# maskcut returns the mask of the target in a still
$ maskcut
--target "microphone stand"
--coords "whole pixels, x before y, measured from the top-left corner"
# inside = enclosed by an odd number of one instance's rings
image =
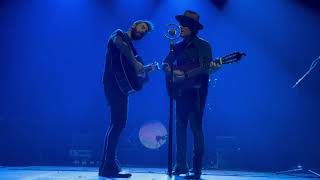
[[[169,106],[170,110],[169,111],[169,118],[168,137],[168,167],[167,172],[169,176],[172,176],[173,164],[173,116],[173,100],[174,102],[173,95],[174,95],[173,90],[174,92],[173,83],[173,64],[174,60],[170,58],[169,61],[170,72],[169,89],[169,97],[170,95]],[[165,35],[166,38],[169,39],[170,45],[170,52],[169,56],[173,56],[174,54],[174,49],[175,41],[180,35],[180,28],[178,25],[174,24],[168,24],[169,29]]]
[[[168,175],[171,176],[172,176],[172,166],[173,162],[172,158],[173,140],[173,103],[173,66],[173,61],[171,61],[169,62],[170,70],[170,82],[169,91],[170,97],[169,104],[170,102],[169,108],[170,106],[169,117],[169,122],[168,139]],[[173,55],[174,49],[174,40],[172,39],[170,39],[170,54]]]
[[[296,88],[299,83],[314,69],[319,62],[320,58],[320,56],[317,58],[312,62],[310,67],[308,71],[299,79],[297,81],[292,87],[292,88]]]
[[[320,176],[320,174],[314,171],[315,170],[307,169],[301,165],[299,165],[291,169],[284,171],[280,171],[275,173],[278,174],[284,174],[298,172],[304,171],[312,174],[319,178]],[[314,69],[319,62],[320,60],[320,56],[317,58],[312,62],[310,67],[308,71],[299,79],[297,81],[292,87],[292,88],[296,88],[299,83]]]

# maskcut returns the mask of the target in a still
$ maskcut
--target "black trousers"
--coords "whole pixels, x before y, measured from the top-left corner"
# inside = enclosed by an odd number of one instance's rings
[[[117,86],[117,84],[111,83],[107,85],[105,83],[104,88],[104,90],[107,102],[109,106],[111,114],[111,120],[110,125],[106,133],[102,157],[102,166],[105,162],[110,161],[114,161],[116,158],[117,147],[119,139],[121,133],[125,127],[127,119],[127,118],[128,96],[123,94]]]
[[[207,92],[200,89],[193,89],[183,93],[178,97],[176,99],[176,120],[177,118],[176,125],[176,166],[181,167],[187,167],[187,160],[186,156],[187,152],[187,130],[188,122],[190,122],[190,126],[193,136],[194,140],[193,151],[193,167],[195,171],[201,171],[202,163],[202,159],[204,152],[204,138],[202,124],[203,113],[204,111],[207,94]]]

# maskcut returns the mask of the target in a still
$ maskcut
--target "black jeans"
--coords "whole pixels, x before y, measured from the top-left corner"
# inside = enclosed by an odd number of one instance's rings
[[[204,152],[204,138],[202,124],[202,120],[206,99],[206,93],[201,93],[201,90],[197,89],[193,89],[184,93],[180,96],[176,98],[176,114],[177,118],[176,125],[176,166],[185,167],[187,166],[187,160],[186,156],[187,148],[187,129],[188,123],[190,120],[190,125],[194,140],[193,153],[193,169],[201,171],[202,163],[202,159]]]
[[[128,96],[122,94],[116,84],[112,83],[104,86],[104,90],[106,98],[107,101],[110,109],[111,115],[111,122],[108,131],[106,132],[104,145],[102,159],[102,165],[107,161],[114,161],[116,158],[116,151],[120,135],[126,125],[127,117]]]

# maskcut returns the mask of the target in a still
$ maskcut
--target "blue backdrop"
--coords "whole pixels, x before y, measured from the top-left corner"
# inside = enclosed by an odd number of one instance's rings
[[[136,19],[150,19],[155,25],[155,30],[140,42],[134,43],[146,64],[156,60],[161,62],[168,52],[168,42],[163,36],[167,23],[176,23],[174,16],[183,13],[187,8],[196,11],[201,15],[200,20],[205,28],[198,34],[212,44],[214,57],[219,57],[238,50],[245,51],[248,56],[238,64],[226,65],[218,72],[212,75],[204,120],[206,147],[206,164],[210,164],[215,148],[214,137],[233,137],[238,147],[238,167],[252,169],[281,169],[302,163],[312,166],[319,166],[320,156],[319,126],[320,122],[320,93],[319,66],[295,89],[291,88],[295,81],[305,73],[313,60],[320,55],[320,40],[319,5],[314,1],[275,0],[259,1],[186,0],[182,1],[156,0],[111,0],[107,1],[99,0],[65,0],[45,1],[36,0],[32,1],[2,1],[0,15],[0,76],[0,165],[66,164],[70,161],[68,151],[71,147],[83,145],[96,149],[94,156],[98,159],[106,129],[109,122],[109,114],[103,92],[102,78],[104,67],[106,45],[109,34],[118,28],[127,30]],[[153,121],[160,121],[167,125],[168,113],[168,99],[165,89],[163,73],[153,73],[143,91],[130,96],[129,118],[120,146],[119,157],[123,163],[135,165],[162,166],[166,164],[166,146],[154,151],[144,148],[137,139],[138,131],[143,124]],[[130,153],[135,152],[134,158]]]

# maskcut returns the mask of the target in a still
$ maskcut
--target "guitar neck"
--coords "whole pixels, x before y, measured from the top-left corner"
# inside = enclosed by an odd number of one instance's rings
[[[193,68],[190,70],[185,71],[185,77],[188,78],[196,76],[200,74],[207,74],[211,73],[214,68],[215,68],[214,64],[221,64],[219,65],[226,64],[231,64],[237,62],[244,56],[247,54],[239,52],[235,52],[221,58],[217,58],[211,62],[206,65],[198,67]],[[180,66],[179,68],[176,69],[180,69]],[[181,68],[182,70],[184,69],[182,68]]]
[[[193,69],[185,73],[186,76],[188,77],[192,77],[202,73],[209,73],[214,67],[210,65],[208,67],[204,66],[201,66]],[[213,61],[212,63],[220,64],[224,64],[224,62],[223,58],[218,58],[214,60]]]
[[[205,66],[202,66],[195,68],[189,71],[185,72],[186,77],[192,77],[200,74],[209,73],[212,68],[213,70],[213,67],[211,66],[207,67]],[[223,64],[223,60],[220,58],[218,58],[214,60],[213,63],[216,63]]]
[[[152,63],[154,64],[149,64],[144,66],[144,71],[147,73],[155,71],[159,69],[157,66],[157,64],[156,64]]]

